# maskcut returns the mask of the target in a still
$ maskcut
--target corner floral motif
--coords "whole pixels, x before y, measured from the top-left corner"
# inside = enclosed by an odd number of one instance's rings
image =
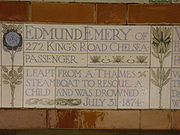
[[[160,66],[155,72],[152,68],[152,77],[151,82],[156,86],[159,88],[159,108],[162,108],[161,102],[162,98],[162,92],[163,88],[170,80],[169,75],[170,77],[170,68],[167,69],[167,72],[163,66],[164,62],[165,59],[170,56],[171,50],[170,51],[171,45],[171,43],[170,45],[172,39],[171,34],[171,28],[167,27],[152,27],[152,43],[151,45],[153,58],[154,56],[159,62]]]
[[[23,69],[23,67],[22,66],[18,67],[17,72],[14,68],[14,61],[15,55],[16,53],[21,51],[22,49],[22,25],[10,25],[2,24],[3,31],[2,29],[3,35],[3,50],[6,52],[8,52],[11,58],[11,62],[12,62],[10,71],[6,66],[2,66],[3,74],[2,76],[4,80],[3,79],[3,84],[9,85],[11,89],[11,103],[10,101],[11,107],[14,107],[15,94],[15,90],[16,86],[21,84],[22,83],[23,73],[22,75]]]

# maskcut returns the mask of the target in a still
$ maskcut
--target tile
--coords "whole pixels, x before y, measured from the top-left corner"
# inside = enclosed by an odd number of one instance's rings
[[[9,2],[5,0],[6,1],[1,1],[0,4],[0,20],[3,21],[28,21],[29,13],[29,3],[27,2],[12,2],[14,1]]]
[[[99,3],[147,3],[150,1],[148,0],[75,0],[75,2],[86,2]]]
[[[43,0],[43,1],[48,1],[48,2],[74,2],[75,0]],[[41,0],[42,1],[42,0]]]
[[[172,80],[171,84],[172,82],[171,87],[171,109],[180,109],[180,69],[178,68],[172,68]]]
[[[117,69],[115,68],[57,68],[56,73],[56,108],[72,108],[91,109],[117,109]]]
[[[86,36],[84,31],[86,30],[86,25],[65,25],[35,24],[26,24],[25,27],[24,31],[25,35],[24,40],[24,64],[27,66],[80,66],[87,66],[87,41]]]
[[[68,23],[75,24],[73,23],[80,24],[91,24],[95,23],[95,16],[94,18],[95,12],[95,4],[89,4],[71,3],[63,3],[39,2],[32,2],[32,21],[35,22],[55,22],[64,23]]]
[[[173,67],[180,67],[180,53],[173,53],[172,66]]]
[[[97,4],[97,24],[125,24],[126,22],[126,8],[127,10],[126,4]]]
[[[180,0],[172,0],[172,3],[180,3]]]
[[[180,22],[180,14],[177,14],[177,12],[179,12],[180,5],[178,4],[128,4],[128,19],[127,23],[130,24],[179,24]]]
[[[180,128],[180,111],[172,111],[172,129],[179,130]]]
[[[173,1],[171,0],[149,0],[150,3],[171,3]]]
[[[46,110],[36,110],[14,109],[7,109],[5,110],[1,109],[0,112],[0,129],[33,129],[43,129],[47,128],[46,124]]]
[[[25,0],[28,1],[46,1],[44,0]],[[26,1],[24,0],[17,0],[20,1]],[[48,0],[50,1],[52,0]]]
[[[80,110],[79,113],[79,128],[82,129],[139,129],[140,122],[139,120],[140,114],[138,110],[130,110],[132,111],[127,110],[119,111],[121,110],[116,111],[115,109],[115,111],[109,110],[111,111],[103,110],[104,111],[98,110]]]
[[[2,28],[2,24],[0,24],[0,41],[1,45],[3,43],[3,39],[2,34],[3,36]],[[0,57],[0,65],[2,65],[2,45],[0,47],[0,54],[1,52]]]
[[[173,29],[173,49],[172,54],[173,52],[172,61],[172,67],[180,67],[180,27],[176,26],[174,26]]]
[[[54,108],[55,106],[55,100],[54,102],[55,96],[55,68],[49,67],[24,67],[24,107],[29,108]]]
[[[170,109],[170,96],[171,74],[171,68],[151,68],[151,72],[150,89],[150,108],[157,109]]]
[[[141,129],[153,129],[166,130],[171,128],[171,111],[167,110],[142,110],[141,113]]]
[[[16,67],[14,66],[2,66],[2,107],[7,108],[5,107],[11,108],[17,107],[19,108],[24,106],[22,106],[23,102],[23,71],[23,67],[21,66]]]
[[[172,27],[166,26],[159,26],[153,27],[155,26],[151,27],[151,67],[171,67],[171,63],[172,47]]]
[[[69,110],[71,109],[64,110],[60,109],[62,110],[48,110],[48,115],[49,127],[50,129],[69,128],[74,129],[78,128],[78,110]]]
[[[145,109],[149,108],[149,69],[147,68],[119,68],[118,75],[118,108],[121,109]]]
[[[113,26],[107,25],[109,26],[93,26],[89,25],[87,29],[88,45],[87,44],[88,54],[88,66],[91,67],[110,67],[114,66],[121,67],[131,67],[129,66],[138,67],[149,67],[150,47],[150,27],[148,26]]]
[[[0,54],[1,52],[0,57],[0,108],[2,104],[2,83],[1,70],[2,60],[1,62],[2,57],[1,59],[2,55],[1,57],[2,53],[2,46],[0,46]],[[2,43],[2,31],[0,31],[0,38],[0,43]],[[0,24],[0,30],[2,29],[2,24]]]
[[[2,107],[2,82],[1,69],[1,65],[0,67],[0,107]]]
[[[22,52],[23,44],[23,24],[2,24],[2,36],[3,42],[2,40],[3,45],[2,50],[2,65],[23,65],[23,50]]]

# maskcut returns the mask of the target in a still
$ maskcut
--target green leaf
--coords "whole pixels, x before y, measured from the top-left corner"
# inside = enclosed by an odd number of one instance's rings
[[[158,47],[153,41],[153,44],[151,46],[152,50],[156,53],[158,53]],[[155,45],[154,46],[154,44],[155,44]]]
[[[17,29],[22,29],[22,25],[21,24],[17,26]]]
[[[152,52],[152,55],[156,58],[158,59],[159,57],[156,53]]]
[[[171,53],[171,51],[167,52],[164,56],[164,58],[168,57]]]
[[[8,80],[9,80],[9,77],[5,74],[2,75],[3,79]]]
[[[15,84],[17,85],[19,85],[23,82],[21,81],[16,81]]]
[[[158,82],[152,79],[151,80],[151,81],[155,86],[160,87]]]
[[[2,66],[2,70],[7,73],[8,72],[8,68],[4,66]]]
[[[162,83],[162,86],[166,85],[170,80],[170,78],[167,79],[167,80]]]
[[[23,71],[23,67],[21,65],[18,69],[18,73],[21,73]]]
[[[166,47],[164,43],[161,43],[163,53],[164,52],[166,52]]]
[[[22,79],[23,78],[23,74],[19,74],[17,78],[18,79]]]
[[[171,69],[169,67],[168,71],[164,74],[163,80],[165,80],[169,77]]]
[[[159,79],[162,80],[163,80],[165,72],[164,68],[160,67],[159,70],[159,76],[160,74]]]
[[[2,24],[2,28],[7,29],[9,27],[5,24]]]
[[[163,68],[159,68],[161,69],[160,73],[161,71],[161,79],[163,79],[165,74],[165,69]]]
[[[160,78],[160,70],[161,69],[157,68],[157,75],[158,81]]]
[[[156,75],[154,70],[152,68],[152,77],[157,81],[158,81],[158,77]]]
[[[9,84],[9,81],[5,80],[3,80],[4,85],[5,84]]]

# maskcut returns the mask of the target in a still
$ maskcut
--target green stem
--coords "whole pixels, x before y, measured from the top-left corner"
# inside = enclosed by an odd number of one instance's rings
[[[160,83],[159,92],[159,108],[162,108],[161,103],[162,97],[162,93],[163,83],[162,85],[163,81],[162,74],[164,73],[162,71],[163,67],[164,57],[162,53],[161,52],[159,58],[160,68],[160,72],[159,85]]]
[[[11,104],[10,102],[12,108],[13,106],[14,108],[14,99],[15,87],[13,84],[10,84],[11,92]]]
[[[11,89],[11,106],[14,107],[14,102],[15,98],[14,93],[15,95],[15,85],[12,84],[12,81],[10,85]],[[16,51],[12,50],[11,57],[11,63],[12,61],[11,69],[14,74],[13,69],[14,71],[14,60],[15,52]],[[12,80],[14,80],[14,75],[13,73]]]
[[[11,58],[12,66],[11,64],[12,67],[12,71],[14,68],[14,61],[15,51],[13,49],[11,54]]]

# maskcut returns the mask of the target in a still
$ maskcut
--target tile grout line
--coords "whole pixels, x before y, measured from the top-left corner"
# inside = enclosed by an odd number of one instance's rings
[[[87,60],[86,65],[88,69],[89,66],[89,54],[88,47],[87,48],[87,53],[86,51],[87,55]],[[88,39],[88,37],[86,41],[85,42],[87,43],[87,47],[88,46],[88,42],[89,44]],[[86,25],[88,29],[89,26],[90,25]]]
[[[25,69],[24,66],[25,68],[24,61],[24,46],[22,50],[23,50],[23,85],[22,96],[23,96],[22,99],[22,107],[25,108],[24,101],[24,92],[25,94],[24,89],[25,91],[24,86],[25,86],[24,83],[25,84],[24,80],[25,82],[24,76],[24,72],[25,74],[24,69]],[[25,44],[24,39],[24,25],[26,24],[23,24],[23,46],[25,45],[24,42]]]
[[[117,100],[117,106],[116,110],[118,110],[118,101],[119,103],[118,98],[119,94],[118,85],[120,83],[117,83],[117,89],[116,87],[117,91],[117,98],[116,96]],[[117,79],[116,77],[117,81],[118,82],[119,82],[118,75],[119,77],[118,73],[119,75],[119,69],[118,66],[116,70],[117,72]]]
[[[57,106],[56,103],[56,97],[57,85],[57,80],[56,82],[57,78],[57,73],[56,75],[57,71],[57,67],[55,67],[55,90],[54,97],[55,95],[54,100],[55,103],[54,108],[57,109],[56,106]]]
[[[1,104],[0,104],[0,107],[2,107],[2,49],[4,49],[2,48],[2,45],[1,45],[1,51],[0,51],[1,52]],[[2,24],[1,24],[1,31],[0,31],[0,35],[1,36],[0,38],[2,42]],[[2,43],[1,44],[2,44]]]
[[[117,82],[117,109],[118,111],[119,108],[119,87]],[[118,83],[119,81],[119,67],[117,67],[116,71],[117,69],[117,81]]]
[[[170,78],[171,76],[170,83],[170,110],[172,108],[171,103],[172,103],[171,99],[172,101],[172,78],[173,64],[173,58],[174,44],[174,39],[173,41],[174,37],[174,26],[171,26],[172,30],[171,29],[172,35],[172,41],[171,46],[172,44],[171,51],[171,71]]]
[[[149,61],[149,110],[151,106],[151,44],[152,40],[151,42],[152,37],[151,33],[152,35],[152,32],[151,27],[153,26],[149,26],[150,32],[150,51],[149,58],[150,56]]]

